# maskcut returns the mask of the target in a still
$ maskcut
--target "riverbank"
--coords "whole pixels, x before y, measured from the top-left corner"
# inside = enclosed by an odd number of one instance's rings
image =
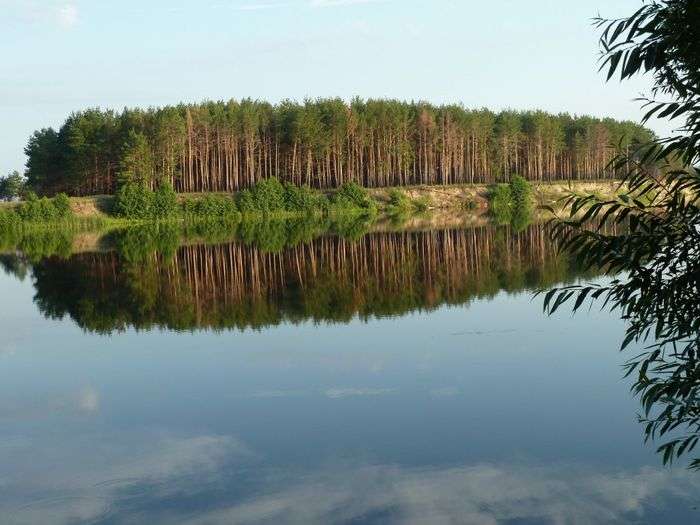
[[[491,186],[482,184],[463,184],[457,185],[423,186],[410,186],[394,188],[367,188],[367,193],[377,203],[379,212],[389,211],[392,192],[397,190],[402,193],[411,201],[425,202],[427,211],[449,210],[454,211],[468,211],[477,215],[488,212],[489,206],[489,194]],[[535,207],[546,205],[556,207],[558,201],[571,192],[595,194],[599,196],[614,197],[618,191],[618,181],[568,181],[549,183],[531,183],[533,203]],[[113,217],[112,211],[115,199],[113,195],[98,195],[85,197],[70,197],[71,210],[76,217],[82,219],[100,219],[114,225],[119,225],[134,221]],[[210,195],[221,197],[230,197],[229,193],[184,193],[176,195],[180,204],[188,200],[198,200]],[[0,203],[0,210],[9,210],[16,207],[19,203]],[[332,195],[334,191],[327,191],[326,195]]]
[[[327,209],[309,213],[236,214],[230,217],[194,217],[181,213],[167,220],[131,219],[113,216],[114,196],[100,196],[68,198],[71,214],[69,218],[57,221],[23,223],[18,227],[0,229],[0,252],[20,251],[34,255],[63,254],[111,249],[114,239],[130,237],[129,230],[147,232],[148,236],[128,240],[130,245],[150,245],[162,238],[175,236],[195,242],[208,242],[239,236],[269,247],[326,234],[335,234],[352,237],[369,232],[449,230],[485,226],[493,223],[513,226],[517,231],[531,222],[543,222],[550,214],[537,206],[554,205],[570,192],[589,193],[611,197],[616,194],[617,184],[613,182],[577,182],[569,184],[536,184],[531,186],[530,198],[533,202],[523,220],[504,220],[489,208],[493,187],[484,185],[424,186],[365,190],[371,204],[369,212],[351,208],[346,214]],[[178,206],[185,210],[188,203],[208,200],[237,200],[229,194],[184,194],[176,196]],[[324,195],[327,202],[333,201],[327,191]],[[4,205],[5,209],[16,207],[16,203]]]

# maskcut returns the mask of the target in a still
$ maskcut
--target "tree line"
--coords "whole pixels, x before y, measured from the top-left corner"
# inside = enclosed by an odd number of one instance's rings
[[[249,99],[139,109],[109,110],[91,109],[71,114],[58,130],[47,128],[33,133],[24,151],[28,157],[26,175],[30,188],[44,195],[62,191],[74,195],[113,193],[121,181],[139,182],[151,188],[166,180],[179,192],[236,191],[273,176],[287,182],[319,188],[337,187],[349,181],[368,187],[397,186],[419,184],[487,183],[508,181],[514,173],[533,181],[545,181],[606,178],[613,176],[607,164],[615,155],[653,138],[650,131],[633,122],[563,114],[554,115],[539,111],[507,111],[471,110],[458,105],[436,106],[422,102],[353,99],[349,104],[338,98],[310,100],[300,103],[284,101],[277,105]]]

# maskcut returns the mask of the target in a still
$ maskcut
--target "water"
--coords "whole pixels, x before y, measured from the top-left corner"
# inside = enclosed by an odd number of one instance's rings
[[[553,251],[542,228],[534,226],[520,233],[485,226],[466,229],[372,233],[353,240],[327,236],[271,252],[240,241],[209,245],[188,243],[169,253],[87,252],[66,259],[2,256],[0,377],[0,523],[67,523],[697,523],[700,479],[681,465],[663,469],[652,445],[644,445],[636,414],[640,410],[620,372],[624,357],[616,351],[624,326],[611,315],[595,311],[545,318],[531,290],[559,282],[593,278]]]

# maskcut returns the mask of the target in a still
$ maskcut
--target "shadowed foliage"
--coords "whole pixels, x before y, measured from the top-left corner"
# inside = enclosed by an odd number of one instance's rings
[[[545,295],[545,309],[552,313],[566,302],[573,302],[574,312],[590,301],[601,300],[604,306],[620,312],[628,325],[622,349],[634,343],[645,346],[643,352],[628,361],[627,374],[635,378],[632,389],[641,399],[643,412],[640,416],[647,440],[664,439],[658,449],[665,464],[694,450],[700,438],[700,204],[700,177],[696,169],[700,154],[700,3],[690,0],[649,1],[629,18],[595,21],[601,30],[602,68],[611,80],[617,73],[623,81],[639,73],[650,73],[654,79],[652,97],[643,100],[647,110],[645,120],[654,116],[678,121],[679,134],[649,142],[629,154],[617,156],[610,167],[624,177],[624,191],[618,198],[606,200],[591,196],[570,196],[567,202],[569,214],[556,220],[553,231],[562,248],[574,253],[584,268],[603,267],[613,278],[604,285],[580,285],[551,290]],[[599,228],[611,223],[628,225],[624,234],[610,235]],[[691,460],[691,467],[700,468],[700,459]]]

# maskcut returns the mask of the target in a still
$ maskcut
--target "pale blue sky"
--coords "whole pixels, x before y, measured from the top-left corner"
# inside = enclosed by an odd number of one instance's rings
[[[648,88],[646,81],[606,85],[597,70],[597,36],[589,20],[599,12],[607,17],[629,14],[641,5],[641,0],[367,0],[89,0],[0,0],[0,173],[24,168],[23,146],[34,129],[59,125],[71,111],[94,106],[114,108],[156,105],[189,101],[250,97],[271,100],[325,96],[386,97],[462,103],[469,107],[540,109],[639,120],[642,111],[632,99]],[[668,131],[656,124],[655,131]]]

